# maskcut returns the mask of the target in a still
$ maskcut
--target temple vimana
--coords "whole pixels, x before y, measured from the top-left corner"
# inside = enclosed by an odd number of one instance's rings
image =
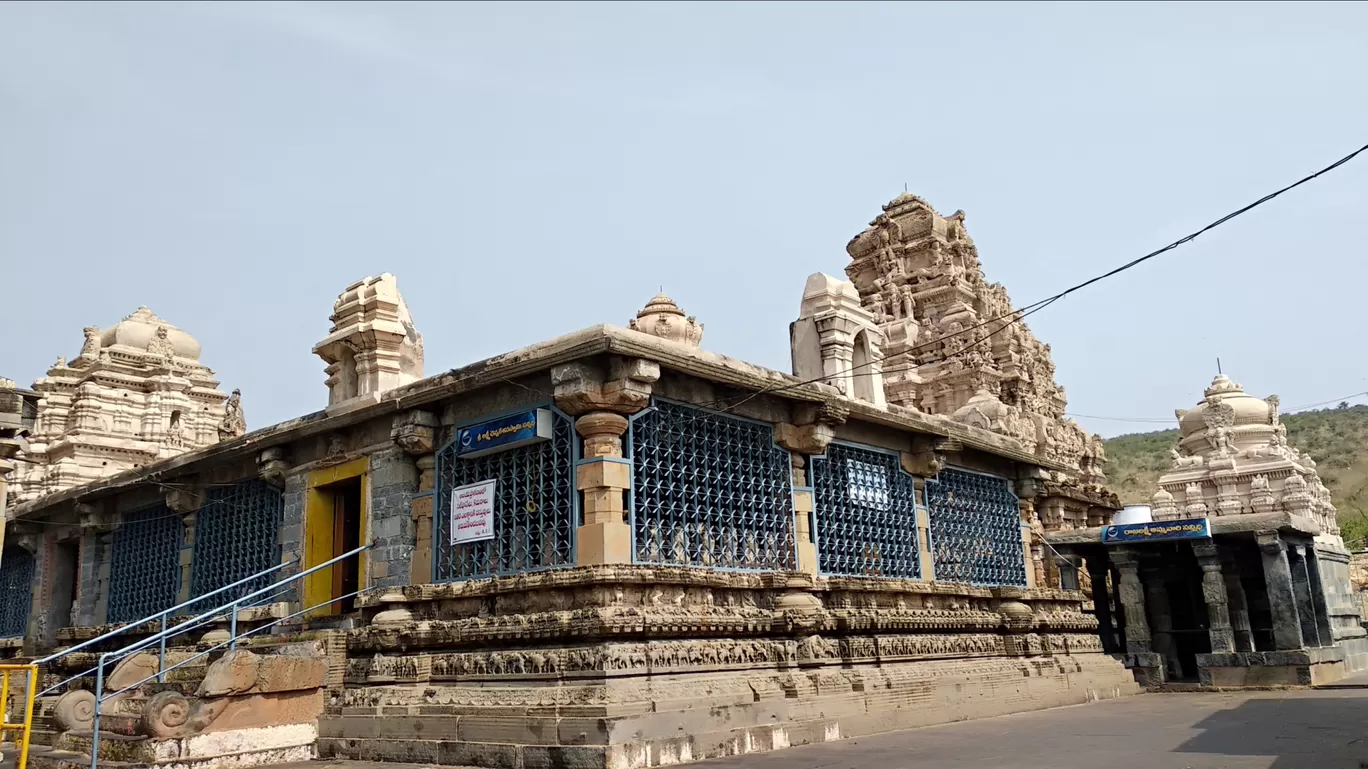
[[[659,766],[1126,695],[1179,683],[1198,688],[1321,684],[1368,666],[1368,647],[1332,502],[1312,459],[1288,443],[1275,396],[1260,400],[1220,375],[1178,419],[1182,438],[1149,506],[1123,509],[1107,485],[1102,441],[1070,420],[1049,350],[1014,313],[1005,287],[988,281],[961,211],[944,217],[918,196],[901,194],[848,243],[845,277],[808,276],[789,333],[793,372],[777,372],[705,350],[703,324],[661,293],[623,325],[597,325],[469,365],[425,375],[423,338],[392,274],[365,278],[341,291],[315,353],[323,362],[322,410],[250,431],[243,412],[254,393],[225,392],[193,336],[143,306],[107,328],[89,326],[76,356],[60,359],[28,389],[0,381],[0,475],[5,523],[0,568],[0,655],[38,664],[37,682],[11,691],[8,723],[33,694],[35,727],[26,762],[55,769],[104,762],[200,768],[338,758],[499,768]]]

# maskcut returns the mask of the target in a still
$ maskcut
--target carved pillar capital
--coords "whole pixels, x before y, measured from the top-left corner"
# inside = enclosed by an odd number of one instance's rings
[[[269,484],[283,489],[285,482],[285,478],[290,468],[286,448],[281,446],[264,449],[258,456],[256,461],[259,478]]]
[[[1284,552],[1286,548],[1286,542],[1282,539],[1277,531],[1262,531],[1256,533],[1255,538],[1259,548],[1265,555],[1275,555]]]
[[[774,435],[776,443],[791,452],[804,455],[819,455],[824,453],[834,437],[834,429],[830,424],[816,422],[808,424],[798,425],[787,423],[779,423],[774,426]]]
[[[628,420],[620,414],[606,411],[596,411],[580,416],[575,423],[575,429],[584,438],[582,458],[587,459],[603,457],[623,457],[622,443],[621,438],[628,428]]]
[[[934,478],[946,464],[946,457],[943,451],[937,447],[937,442],[933,436],[918,435],[913,438],[911,451],[900,452],[900,463],[903,470],[915,476],[927,478]]]
[[[175,512],[185,514],[194,512],[200,508],[204,501],[204,491],[203,486],[198,477],[189,477],[163,486],[163,493],[166,506]]]
[[[436,439],[438,427],[438,418],[432,413],[424,410],[414,409],[395,415],[392,422],[391,439],[406,453],[412,456],[416,456],[433,453],[436,449]]]
[[[82,528],[91,530],[98,534],[102,534],[112,532],[116,523],[112,515],[108,513],[107,507],[103,502],[83,503],[75,503],[75,509]]]
[[[578,361],[553,367],[551,373],[556,405],[568,414],[579,415],[594,411],[609,411],[625,414],[631,414],[648,407],[654,384],[660,377],[659,364],[640,359],[611,356],[605,363],[590,361]]]
[[[23,521],[15,521],[10,524],[8,538],[6,544],[11,544],[19,547],[32,554],[37,554],[42,535],[42,525]]]

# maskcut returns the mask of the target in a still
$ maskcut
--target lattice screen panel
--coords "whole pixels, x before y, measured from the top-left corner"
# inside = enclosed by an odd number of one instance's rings
[[[575,446],[577,439],[571,418],[552,409],[552,439],[474,458],[458,458],[454,441],[438,452],[433,524],[434,573],[437,580],[459,580],[573,565],[576,521]],[[451,490],[455,488],[488,480],[497,480],[492,540],[450,545]]]
[[[790,453],[774,444],[772,426],[722,414],[659,400],[632,421],[629,443],[634,469],[631,510],[636,561],[732,569],[792,569],[796,566]]]
[[[252,480],[230,486],[213,488],[207,492],[205,501],[196,514],[194,551],[191,572],[191,596],[199,596],[280,564],[279,530],[283,512],[283,497],[278,489],[264,481]],[[192,610],[208,610],[268,586],[282,577],[279,572],[252,581],[241,587],[215,595],[194,606]],[[253,604],[268,602],[272,597],[268,595],[252,600]]]
[[[5,548],[0,557],[0,638],[21,637],[25,635],[30,610],[35,563],[35,557],[25,549],[18,547]]]
[[[933,554],[936,580],[992,586],[1006,585],[1026,586],[1026,575],[1018,500],[1005,479],[951,468],[941,469],[936,479],[926,483]]]
[[[902,471],[898,455],[839,444],[830,444],[824,457],[814,457],[812,461],[812,481],[814,488],[816,541],[821,572],[834,575],[920,578],[914,477]]]
[[[158,505],[128,514],[113,534],[107,622],[118,623],[137,621],[176,605],[181,576],[180,557],[184,536],[183,518],[164,505]]]

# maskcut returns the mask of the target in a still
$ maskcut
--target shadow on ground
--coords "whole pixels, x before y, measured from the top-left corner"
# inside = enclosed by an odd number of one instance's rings
[[[1266,756],[1272,759],[1268,769],[1368,769],[1368,697],[1356,696],[1294,697],[1283,696],[1247,700],[1232,708],[1220,710],[1193,724],[1199,734],[1185,741],[1177,748],[1178,752],[1219,756]]]

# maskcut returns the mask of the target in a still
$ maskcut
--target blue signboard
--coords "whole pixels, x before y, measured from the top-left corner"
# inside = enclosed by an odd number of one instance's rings
[[[458,431],[456,453],[458,457],[470,458],[550,439],[552,434],[552,419],[549,409],[533,409],[462,428]]]
[[[1117,544],[1180,540],[1206,539],[1211,537],[1209,521],[1205,518],[1190,519],[1107,526],[1103,529],[1101,541],[1105,544]]]

